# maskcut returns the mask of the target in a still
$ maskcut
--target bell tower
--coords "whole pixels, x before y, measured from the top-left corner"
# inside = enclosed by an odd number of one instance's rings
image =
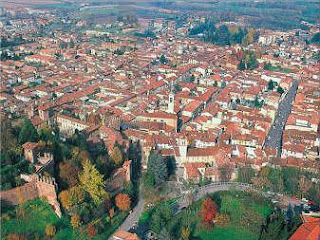
[[[174,108],[174,101],[175,101],[174,97],[174,93],[171,91],[169,95],[168,104],[168,113],[174,114],[175,113]]]

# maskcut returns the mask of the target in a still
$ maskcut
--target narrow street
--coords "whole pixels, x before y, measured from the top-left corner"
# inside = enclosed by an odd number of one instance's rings
[[[289,115],[291,111],[292,106],[296,93],[298,85],[298,81],[294,80],[291,87],[284,98],[280,101],[277,113],[276,114],[274,122],[270,129],[265,142],[264,147],[269,147],[277,149],[277,153],[278,157],[280,157],[282,149],[282,136],[285,125]]]

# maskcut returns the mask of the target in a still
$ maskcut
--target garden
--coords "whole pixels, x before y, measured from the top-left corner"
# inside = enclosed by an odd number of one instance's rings
[[[290,218],[278,210],[275,210],[273,205],[269,200],[254,192],[226,191],[221,191],[208,196],[198,201],[194,202],[188,207],[179,212],[175,206],[169,202],[160,204],[144,212],[139,220],[139,226],[150,230],[162,239],[181,239],[185,240],[190,239],[208,239],[222,240],[226,239],[239,240],[245,239],[249,240],[262,239],[275,239],[271,237],[279,237],[276,239],[286,239],[300,223],[298,219],[299,213],[294,213],[292,208]],[[275,226],[281,226],[276,229]]]

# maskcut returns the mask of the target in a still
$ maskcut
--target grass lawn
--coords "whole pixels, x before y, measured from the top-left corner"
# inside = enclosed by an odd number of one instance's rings
[[[200,231],[196,231],[194,235],[194,236],[204,240],[213,240],[211,239],[220,240],[218,239],[225,240],[254,240],[258,238],[253,234],[249,233],[246,229],[242,229],[235,227],[231,226],[227,226],[225,227],[216,227],[212,230],[211,231],[207,231],[204,229]]]
[[[70,224],[70,219],[64,215],[60,218],[56,215],[50,205],[44,200],[38,198],[27,202],[21,205],[24,213],[19,218],[15,216],[15,208],[10,208],[2,214],[1,225],[1,239],[5,239],[6,236],[13,233],[18,233],[22,234],[30,239],[35,239],[35,235],[40,239],[46,239],[45,234],[45,228],[48,223],[52,224],[56,227],[57,231],[55,235],[52,239],[57,240],[64,240],[66,239],[71,240],[88,239],[86,229],[86,225],[82,227],[80,232],[74,232]],[[93,238],[97,240],[107,239],[119,226],[124,220],[128,214],[127,212],[116,212],[115,216],[111,219],[112,225],[106,223],[105,218],[107,215],[101,217],[102,223],[104,227],[102,231]]]
[[[291,73],[291,69],[287,68],[283,68],[279,66],[272,66],[267,70],[272,71],[286,73]]]
[[[210,195],[219,207],[219,212],[228,214],[230,217],[230,224],[226,226],[214,226],[213,229],[207,230],[201,222],[201,217],[199,213],[201,206],[201,200],[191,205],[189,209],[178,214],[180,219],[191,222],[192,235],[197,239],[210,240],[212,239],[217,240],[256,240],[259,238],[260,222],[273,212],[273,205],[263,198],[256,195],[252,195],[248,193],[233,191],[229,192],[220,192]],[[252,218],[252,220],[245,224],[243,219],[248,219]]]
[[[67,233],[72,231],[71,227],[69,224],[69,220],[64,217],[60,218],[56,215],[51,207],[47,202],[39,198],[34,200],[26,202],[22,207],[24,214],[21,214],[21,218],[13,217],[11,219],[3,220],[2,225],[1,237],[6,236],[11,233],[20,233],[27,236],[38,236],[42,239],[44,237],[46,224],[51,223],[57,227],[57,233],[56,237],[61,236],[71,236]],[[9,215],[13,214],[12,211]]]

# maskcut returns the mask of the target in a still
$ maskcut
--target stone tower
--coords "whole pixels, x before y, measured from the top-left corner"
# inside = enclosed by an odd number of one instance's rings
[[[176,141],[177,141],[177,145],[179,150],[180,158],[180,164],[181,164],[186,161],[187,157],[187,150],[188,144],[187,139],[183,138],[177,138]]]
[[[169,95],[168,104],[168,113],[174,114],[175,113],[174,108],[174,101],[175,101],[174,97],[174,93],[171,91]]]

